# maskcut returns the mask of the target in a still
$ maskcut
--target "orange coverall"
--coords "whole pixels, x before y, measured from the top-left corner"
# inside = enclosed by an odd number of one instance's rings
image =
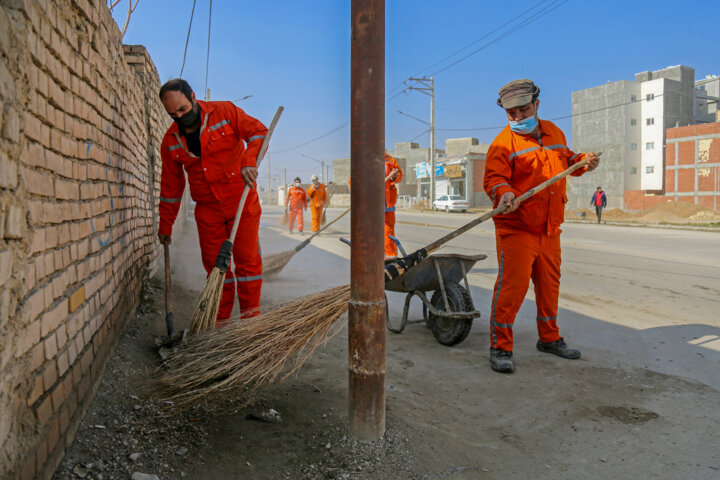
[[[492,348],[508,351],[513,349],[513,322],[527,292],[529,280],[533,279],[537,308],[537,329],[541,343],[548,343],[560,339],[557,318],[561,257],[560,236],[566,202],[566,179],[561,180],[521,203],[518,209],[511,213],[493,217],[496,229],[496,242],[499,272],[494,288],[490,324]],[[487,154],[484,182],[484,188],[496,208],[501,196],[507,192],[513,192],[516,197],[566,169],[571,165],[585,158],[585,154],[575,154],[567,147],[564,133],[550,121],[542,120],[540,124],[541,138],[513,133],[507,125],[491,144]],[[585,166],[572,174],[578,176],[588,171]]]
[[[308,189],[307,193],[310,198],[310,204],[312,219],[312,231],[317,232],[320,228],[322,213],[324,207],[328,200],[325,184],[319,183],[317,187],[313,183]]]
[[[397,256],[397,245],[389,237],[394,234],[396,203],[398,195],[396,184],[401,182],[402,178],[402,172],[395,158],[385,153],[385,177],[387,177],[394,168],[398,170],[396,178],[385,182],[385,211],[384,246],[386,258]]]
[[[304,227],[303,210],[307,208],[308,203],[306,193],[301,187],[293,186],[289,188],[285,203],[289,208],[288,228],[292,233],[296,217],[298,222],[298,231],[303,232]]]
[[[187,173],[191,196],[196,203],[195,215],[203,264],[208,275],[213,268],[222,243],[229,237],[244,185],[241,175],[241,167],[256,166],[256,158],[268,129],[263,124],[230,102],[198,102],[202,112],[200,132],[201,156],[197,156],[189,151],[185,139],[174,122],[165,134],[161,144],[162,171],[159,210],[160,216],[159,235],[171,235],[185,187],[184,169]],[[262,264],[258,234],[261,209],[255,189],[251,189],[245,204],[233,248],[234,272],[232,267],[228,268],[217,320],[230,319],[236,290],[242,312],[259,307],[262,279]]]

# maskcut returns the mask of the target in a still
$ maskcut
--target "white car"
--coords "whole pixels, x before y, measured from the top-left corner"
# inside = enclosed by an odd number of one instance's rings
[[[435,200],[433,204],[433,210],[445,210],[445,212],[455,211],[459,211],[466,212],[469,206],[467,201],[462,197],[458,195],[443,195]]]

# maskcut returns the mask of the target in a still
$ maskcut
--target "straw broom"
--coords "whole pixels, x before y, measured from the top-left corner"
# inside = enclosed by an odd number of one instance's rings
[[[189,339],[166,363],[168,367],[152,386],[160,400],[170,401],[181,409],[203,404],[207,408],[217,407],[220,401],[241,396],[245,405],[252,401],[255,395],[270,384],[282,382],[303,365],[317,348],[340,330],[341,324],[333,333],[332,326],[347,310],[350,299],[350,286],[340,286],[303,297],[265,311],[254,317],[242,319],[222,329]],[[477,218],[403,259],[398,259],[385,267],[386,281],[389,275],[398,275],[412,267],[408,260],[417,262],[441,246],[477,225],[505,211],[509,205],[503,205]],[[516,199],[521,202],[587,164],[585,159],[520,196]],[[395,267],[394,272],[389,272],[389,267]],[[279,376],[287,368],[287,374]]]
[[[270,276],[279,273],[284,267],[292,259],[294,255],[305,247],[317,236],[326,229],[336,222],[350,211],[350,207],[329,223],[320,229],[307,239],[299,244],[291,250],[267,256],[262,259],[263,271],[263,276]]]
[[[282,227],[287,226],[289,221],[288,216],[288,212],[287,205],[282,216],[279,222],[279,225]]]
[[[334,194],[335,188],[334,183],[333,185],[333,189],[323,210],[320,222],[320,225],[323,226],[326,224],[326,212],[329,205]]]
[[[190,334],[197,334],[203,331],[214,329],[226,273],[230,263],[233,245],[246,199],[250,190],[250,185],[245,185],[234,221],[230,236],[222,245],[214,266],[207,279],[206,283],[197,300],[194,307],[195,312],[191,323]],[[284,109],[281,105],[276,112],[257,156],[256,165],[259,166],[269,144],[270,139],[281,114]]]

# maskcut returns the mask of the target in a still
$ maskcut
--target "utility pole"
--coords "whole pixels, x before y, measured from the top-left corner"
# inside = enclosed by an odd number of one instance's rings
[[[206,92],[205,101],[210,101],[210,89],[208,88],[207,87]]]
[[[320,175],[322,183],[325,183],[325,166],[324,159],[319,160],[304,154],[300,155],[308,159],[310,159],[321,164],[321,175]]]
[[[270,206],[271,202],[271,175],[270,160],[270,156],[271,155],[267,154],[267,158],[268,186],[268,192],[267,196],[268,200],[268,206]]]
[[[287,190],[288,186],[287,181],[286,168],[283,169],[284,175],[284,180],[283,193],[286,198],[287,196]]]
[[[431,97],[431,115],[430,130],[431,136],[430,159],[430,207],[431,209],[435,198],[435,116],[434,77],[427,77],[415,78],[411,77],[407,81],[416,82],[405,90],[416,90]]]

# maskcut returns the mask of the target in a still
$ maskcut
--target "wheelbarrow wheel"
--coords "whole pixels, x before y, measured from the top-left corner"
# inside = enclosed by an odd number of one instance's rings
[[[430,327],[437,341],[444,345],[450,346],[455,345],[463,341],[468,335],[472,326],[472,319],[457,319],[445,318],[435,315],[431,312],[429,315]],[[472,311],[472,303],[466,290],[459,284],[452,282],[446,282],[445,287],[451,312],[468,311]],[[439,289],[434,292],[431,302],[436,309],[445,311],[445,306],[441,290]]]

